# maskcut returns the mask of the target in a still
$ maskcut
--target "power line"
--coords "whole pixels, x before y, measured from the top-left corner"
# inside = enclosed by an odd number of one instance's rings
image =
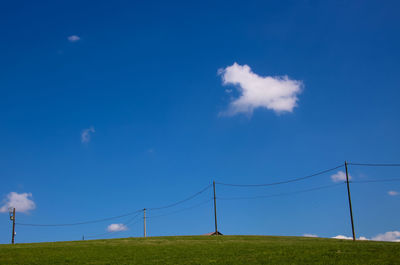
[[[337,169],[344,166],[342,164],[337,166],[336,167],[321,171],[314,174],[298,178],[287,180],[285,181],[275,182],[264,184],[232,184],[226,183],[216,182],[216,184],[228,186],[247,187],[251,187],[270,186],[284,184],[288,183],[295,182],[310,178],[329,172]]]
[[[213,199],[209,199],[207,200],[202,202],[198,204],[188,207],[172,212],[164,214],[152,216],[145,217],[148,218],[154,218],[166,216],[174,214],[181,212],[199,207],[207,203]],[[111,231],[109,232],[107,232],[95,235],[89,236],[85,236],[88,238],[94,238],[107,235],[110,234],[114,234],[119,233],[124,231],[114,231],[116,232]],[[132,221],[134,221],[140,213],[139,213],[122,225],[124,225],[126,226],[132,223]],[[134,224],[142,220],[137,220],[137,221],[132,224]]]
[[[245,197],[225,197],[227,198],[221,197],[217,197],[217,199],[224,200],[232,200],[251,199],[259,199],[264,198],[277,197],[291,195],[296,194],[309,192],[318,190],[331,188],[336,186],[344,184],[344,182],[342,183],[338,183],[329,185],[321,186],[309,189],[302,190],[293,192],[281,193],[266,195],[257,196]]]
[[[157,215],[153,216],[149,216],[146,218],[154,218],[166,216],[174,214],[188,210],[195,208],[196,208],[205,204],[214,199],[211,199],[213,198],[209,199],[208,199],[198,204],[194,205],[190,207],[188,207],[172,212],[164,214]]]
[[[87,236],[87,238],[97,238],[103,236],[111,235],[115,235],[126,231],[127,230],[120,230],[122,231],[108,232],[92,236]],[[124,225],[133,225],[139,223],[137,222],[141,222],[141,220],[139,219],[132,223],[133,222],[131,222]]]
[[[87,236],[85,237],[90,238],[94,238],[110,234],[116,234],[114,233],[124,232],[122,231],[109,231],[107,232],[95,235]],[[130,218],[127,222],[123,223],[124,226],[126,226],[132,223],[140,214],[140,213],[141,212],[137,213],[134,217]],[[138,221],[140,221],[139,219]]]
[[[96,223],[117,219],[137,213],[142,211],[142,209],[125,214],[106,218],[87,221],[73,223],[57,224],[43,224],[21,223],[16,223],[17,225],[26,226],[47,227],[56,227],[69,226],[73,226],[89,224]],[[180,204],[192,199],[197,196],[204,192],[213,185],[210,184],[203,189],[199,191],[185,199],[172,204],[160,207],[152,208],[147,208],[150,210],[158,210],[172,207]]]
[[[365,183],[386,182],[393,182],[400,181],[400,178],[393,178],[391,179],[381,179],[367,180],[355,181],[351,181],[351,183]]]
[[[397,163],[393,164],[371,163],[348,163],[348,165],[360,166],[364,166],[379,167],[396,167],[400,166],[400,164],[395,164]]]
[[[138,210],[133,212],[117,216],[106,218],[88,221],[72,223],[58,224],[38,224],[20,223],[15,223],[22,226],[32,226],[49,227],[68,226],[72,226],[88,224],[97,223],[121,218],[127,216],[132,215],[141,211],[143,210]]]
[[[211,184],[209,185],[208,185],[204,188],[198,192],[190,196],[185,199],[179,201],[171,204],[159,207],[149,208],[145,208],[148,210],[159,210],[172,207],[180,204],[190,200],[201,194],[207,190],[213,185]]]

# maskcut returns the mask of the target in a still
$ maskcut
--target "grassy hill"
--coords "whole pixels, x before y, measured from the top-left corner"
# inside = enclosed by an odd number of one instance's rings
[[[361,241],[355,242],[343,240],[296,237],[241,236],[181,236],[179,237],[164,237],[136,238],[45,243],[6,245],[0,245],[0,264],[347,264],[400,264],[400,243]]]

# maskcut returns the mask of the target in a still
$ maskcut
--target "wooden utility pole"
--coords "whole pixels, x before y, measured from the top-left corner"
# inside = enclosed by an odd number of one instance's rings
[[[144,215],[143,219],[144,217],[144,236],[146,239],[146,210],[144,207],[143,211]]]
[[[352,209],[351,196],[350,192],[349,181],[348,168],[347,161],[345,161],[346,179],[347,188],[348,194],[349,205],[351,221],[352,231],[353,241],[357,240],[356,239],[355,231],[354,229],[353,214]]]
[[[12,228],[12,239],[11,244],[14,244],[15,242],[15,209],[14,207],[9,209],[10,219],[11,219],[13,223]]]
[[[214,209],[215,225],[215,235],[218,235],[219,231],[218,233],[217,222],[217,217],[216,202],[216,194],[215,185],[215,181],[213,181],[213,185],[214,201]]]

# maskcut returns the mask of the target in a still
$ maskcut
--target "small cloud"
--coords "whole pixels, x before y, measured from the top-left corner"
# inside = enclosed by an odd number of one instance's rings
[[[331,238],[337,239],[341,239],[350,240],[354,239],[352,237],[348,237],[343,235],[338,235]]]
[[[110,232],[115,232],[124,231],[128,230],[127,226],[121,223],[117,224],[111,224],[107,227],[107,231]]]
[[[391,190],[389,192],[388,190],[388,195],[392,196],[396,196],[399,195],[399,192]]]
[[[303,237],[319,237],[315,234],[309,234],[305,233],[307,234],[303,234]]]
[[[233,90],[231,89],[225,89],[225,92],[228,93],[228,94],[233,92]]]
[[[228,110],[219,114],[222,115],[232,116],[241,113],[251,115],[256,108],[264,108],[272,110],[276,113],[292,112],[298,101],[298,94],[301,93],[302,81],[292,80],[287,76],[278,77],[266,76],[261,76],[254,73],[248,65],[240,65],[235,62],[233,65],[218,70],[218,74],[221,75],[223,81],[223,85],[234,85],[240,94],[238,98],[234,99],[230,104]],[[229,90],[224,90],[228,93]]]
[[[80,37],[76,35],[72,35],[67,37],[68,41],[74,43],[72,42],[76,42],[80,40]]]
[[[90,126],[92,127],[83,130],[81,134],[81,141],[82,143],[86,143],[90,142],[91,138],[91,133],[95,133],[95,130],[93,126]]]
[[[377,241],[385,241],[400,242],[400,231],[390,231],[383,234],[379,234],[376,236],[372,238],[372,240]]]
[[[151,154],[154,153],[155,150],[152,148],[151,148],[147,150],[147,153]]]
[[[331,174],[331,179],[333,182],[337,182],[346,181],[346,173],[342,171],[338,171],[338,172],[332,175]],[[349,174],[349,180],[353,178],[350,175]]]
[[[7,212],[10,207],[16,208],[16,212],[20,212],[25,213],[36,208],[35,202],[29,198],[33,198],[31,193],[25,193],[9,192],[11,193],[7,194],[6,198],[3,202],[3,206],[0,208],[0,212]]]
[[[331,238],[338,239],[351,240],[354,238],[342,235],[338,235],[334,237]],[[357,238],[357,240],[370,240],[365,237],[361,236],[359,236],[361,237]]]

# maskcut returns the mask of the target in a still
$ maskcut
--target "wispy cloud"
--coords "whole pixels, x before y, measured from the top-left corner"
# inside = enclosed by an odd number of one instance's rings
[[[234,64],[223,69],[219,69],[218,74],[222,75],[223,85],[232,85],[236,86],[239,93],[239,97],[230,102],[229,109],[219,114],[224,115],[234,115],[240,113],[251,115],[256,108],[264,108],[272,110],[276,113],[292,112],[298,101],[298,95],[301,91],[302,83],[301,81],[292,80],[287,76],[276,77],[268,76],[261,76],[254,73],[248,65],[240,65],[235,62]],[[226,90],[227,93],[231,93],[231,90]]]
[[[3,202],[3,206],[0,208],[0,212],[8,212],[9,207],[13,207],[15,208],[17,212],[21,212],[25,213],[36,208],[36,206],[34,202],[31,198],[32,198],[32,194],[30,193],[25,193],[9,192],[11,193],[7,194],[6,198]]]
[[[68,36],[67,38],[69,42],[78,42],[80,39],[80,37],[76,35],[70,35],[72,36]]]
[[[96,132],[95,131],[95,130],[93,126],[90,126],[92,127],[82,130],[81,135],[81,141],[82,143],[86,143],[90,142],[91,138],[91,134]]]
[[[388,190],[388,195],[392,196],[396,196],[399,195],[399,192],[391,190],[389,192]]]
[[[319,237],[315,234],[311,234],[305,233],[307,234],[303,234],[303,237]]]
[[[127,226],[121,223],[116,223],[118,224],[111,224],[107,227],[107,231],[109,232],[113,232],[124,231],[128,230]]]
[[[152,154],[156,151],[152,148],[151,148],[147,150],[147,153]]]
[[[335,182],[347,181],[346,180],[346,176],[345,172],[341,171],[338,171],[338,172],[330,176],[332,181]],[[349,180],[353,178],[350,175],[349,174]]]

